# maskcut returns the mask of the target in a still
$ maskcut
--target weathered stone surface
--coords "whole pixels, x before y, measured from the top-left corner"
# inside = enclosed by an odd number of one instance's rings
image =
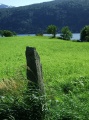
[[[43,78],[42,73],[42,66],[40,62],[40,58],[35,48],[31,47],[26,47],[26,53],[27,67],[27,79],[31,81],[33,84],[34,82],[35,87],[41,91],[39,92],[43,94],[44,92],[44,90]]]

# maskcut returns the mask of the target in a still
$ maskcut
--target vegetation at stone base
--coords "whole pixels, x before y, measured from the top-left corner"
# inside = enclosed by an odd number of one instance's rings
[[[89,25],[88,25],[83,28],[82,29],[80,35],[80,40],[83,42],[89,42]]]
[[[46,27],[51,24],[55,24],[59,29],[58,30],[59,33],[61,29],[64,26],[69,26],[69,27],[73,32],[74,33],[79,33],[80,31],[84,26],[89,24],[89,0],[86,0],[86,3],[85,0],[54,0],[49,2],[44,3],[31,5],[20,7],[5,9],[0,9],[0,29],[4,29],[14,31],[19,34],[29,34],[39,33],[41,30],[44,34]]]
[[[3,38],[3,36],[6,37],[10,37],[16,35],[16,33],[9,30],[0,30],[0,34]]]
[[[25,112],[28,114],[29,109],[28,111],[29,106],[25,106],[23,100],[26,96],[23,97],[24,94],[26,89],[26,85],[27,81],[24,81],[26,77],[25,73],[26,71],[26,64],[25,53],[26,46],[36,47],[37,50],[40,56],[43,70],[44,81],[46,93],[46,116],[45,120],[66,120],[64,119],[71,120],[89,120],[89,54],[88,56],[89,50],[89,44],[85,42],[79,42],[65,41],[57,39],[50,39],[47,37],[38,37],[40,36],[30,37],[32,36],[19,37],[15,36],[17,37],[7,37],[9,38],[1,37],[0,40],[0,81],[1,79],[0,85],[1,87],[2,79],[10,81],[13,80],[13,84],[16,84],[16,89],[12,84],[12,92],[11,92],[6,89],[3,95],[0,88],[0,97],[1,95],[0,104],[0,115],[2,111],[5,114],[8,110],[9,115],[9,119],[7,120],[11,120],[14,115],[14,110],[17,110],[16,109],[20,112]],[[19,114],[15,111],[15,116]],[[20,87],[18,87],[18,83],[20,83]],[[14,104],[13,103],[12,105],[13,101],[17,101]],[[13,105],[14,109],[10,106]],[[26,82],[25,84],[23,83]],[[12,96],[17,96],[15,97]],[[5,104],[2,103],[7,103]]]
[[[44,105],[44,96],[40,96],[37,91],[33,92],[28,89],[27,88],[27,82],[29,82],[20,75],[16,81],[16,79],[14,80],[5,80],[1,81],[0,86],[0,120],[37,120],[35,119],[40,120],[42,120],[44,117],[44,108],[43,106],[41,110],[41,106]]]
[[[57,27],[54,25],[49,25],[47,28],[47,32],[48,34],[52,34],[54,39],[56,35]]]
[[[70,27],[66,26],[62,28],[61,31],[61,35],[60,35],[62,39],[66,40],[70,40],[72,37],[72,33],[69,28]]]

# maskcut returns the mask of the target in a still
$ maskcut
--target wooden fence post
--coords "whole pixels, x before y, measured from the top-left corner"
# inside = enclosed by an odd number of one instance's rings
[[[27,73],[27,78],[30,82],[29,81],[28,87],[31,92],[32,89],[32,94],[34,90],[34,93],[36,96],[35,92],[35,90],[37,94],[37,91],[40,96],[39,97],[45,96],[44,95],[44,86],[43,82],[42,69],[42,65],[40,63],[40,58],[35,48],[31,47],[26,47],[26,51],[25,55],[26,54],[27,67],[27,71],[26,75]],[[32,112],[36,111],[35,112],[37,113],[34,113],[36,114],[32,113],[33,115],[32,116],[32,120],[43,120],[42,113],[43,115],[42,101],[40,104],[36,106],[37,105],[33,105]]]

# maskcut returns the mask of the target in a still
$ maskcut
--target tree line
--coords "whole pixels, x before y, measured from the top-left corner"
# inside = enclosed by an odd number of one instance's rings
[[[68,26],[66,26],[61,29],[61,33],[59,38],[65,40],[70,40],[72,37],[72,33]],[[80,32],[80,41],[82,42],[86,41],[84,42],[89,42],[89,25],[87,25],[83,28],[82,29]],[[52,34],[53,36],[53,38],[55,38],[57,31],[57,26],[53,25],[49,25],[47,28],[47,32],[48,34]]]
[[[59,38],[65,40],[70,40],[72,37],[72,33],[68,26],[66,26],[61,29],[61,33]],[[82,29],[80,32],[80,41],[82,42],[86,41],[84,42],[89,42],[89,25],[87,25],[83,28]],[[51,37],[55,38],[56,36],[57,30],[57,26],[53,25],[49,25],[47,28],[47,32],[48,34],[52,34],[53,36]],[[16,33],[9,30],[0,30],[0,35],[3,37],[9,37],[17,35],[16,34]],[[42,37],[42,34],[41,35]]]

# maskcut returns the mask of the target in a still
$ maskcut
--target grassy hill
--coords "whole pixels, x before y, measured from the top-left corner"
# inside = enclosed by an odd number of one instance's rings
[[[46,104],[47,102],[46,119],[44,120],[66,120],[64,119],[73,120],[89,120],[89,98],[88,100],[89,94],[89,54],[88,56],[89,50],[89,44],[87,43],[76,42],[59,40],[60,39],[51,39],[47,37],[36,37],[26,36],[24,37],[16,37],[0,38],[0,84],[0,96],[7,96],[6,92],[10,93],[10,96],[15,96],[20,98],[21,94],[21,92],[19,92],[18,86],[17,84],[16,90],[17,88],[16,93],[14,88],[14,91],[8,91],[8,89],[4,90],[5,86],[3,88],[3,81],[9,81],[13,80],[13,82],[19,83],[20,80],[21,84],[20,87],[23,91],[26,84],[24,80],[22,80],[24,82],[21,82],[21,78],[22,79],[26,79],[26,74],[25,76],[26,69],[26,65],[25,52],[26,46],[29,46],[36,47],[38,53],[39,53],[41,60],[43,71],[44,81],[46,93]],[[11,100],[5,101],[6,99],[3,98],[3,103],[4,102],[9,106],[8,102],[10,104],[14,101],[9,98]],[[13,89],[8,83],[8,88]],[[2,101],[0,101],[0,106],[2,102]],[[3,107],[0,107],[0,111],[1,109]]]

